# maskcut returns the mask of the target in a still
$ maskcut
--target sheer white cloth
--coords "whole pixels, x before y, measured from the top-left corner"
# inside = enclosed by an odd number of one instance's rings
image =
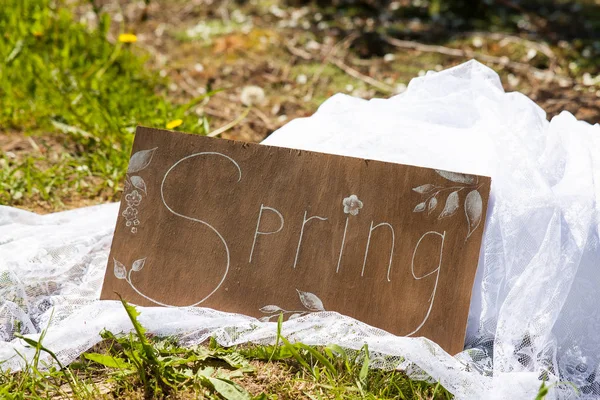
[[[585,398],[600,397],[600,127],[578,121],[567,112],[548,122],[542,109],[520,93],[504,93],[496,73],[475,61],[454,68],[414,79],[404,94],[385,100],[362,100],[343,95],[332,96],[312,117],[293,121],[268,137],[266,144],[474,173],[492,176],[492,193],[470,312],[465,350],[454,358],[426,339],[397,337],[333,312],[316,313],[284,323],[284,335],[313,345],[335,343],[357,350],[365,343],[378,355],[375,367],[404,368],[414,377],[430,376],[461,399],[534,399],[542,376],[551,382],[571,381]],[[40,330],[49,327],[44,343],[67,363],[100,340],[99,332],[105,328],[114,332],[129,331],[131,327],[119,303],[98,301],[118,209],[116,203],[42,216],[0,205],[0,358],[3,368],[17,369],[23,364],[15,350],[30,358],[32,352],[13,336],[15,331],[38,337]],[[198,343],[213,335],[223,346],[249,342],[265,343],[275,340],[275,324],[258,322],[255,318],[200,308],[188,309],[140,308],[142,321],[151,333],[176,336],[185,343]],[[550,394],[555,398],[577,397],[571,385],[557,385]]]

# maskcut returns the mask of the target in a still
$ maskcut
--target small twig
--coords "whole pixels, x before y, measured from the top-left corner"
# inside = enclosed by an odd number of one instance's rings
[[[509,0],[495,0],[495,2],[508,8],[512,8],[513,10],[517,11],[528,18],[531,23],[536,26],[539,31],[543,31],[547,24],[548,24],[548,20],[540,15],[530,12],[525,9],[518,4],[513,2]]]
[[[193,97],[197,97],[199,93],[196,89],[191,87],[185,80],[183,77],[176,85],[189,95]]]
[[[322,66],[316,75],[320,75],[323,71],[329,59],[335,57],[340,49],[347,51],[352,43],[359,35],[358,33],[351,33],[341,41],[332,46],[322,59]],[[314,84],[318,78],[318,77],[312,79]]]
[[[539,15],[530,12],[519,5],[508,0],[495,0],[495,2],[505,6],[505,7],[513,9],[526,16],[530,21],[533,24],[539,29],[537,30],[543,30],[548,23],[547,19]]]
[[[383,60],[381,58],[363,59],[360,58],[355,56],[349,56],[348,59],[352,65],[366,67],[375,67],[381,64]]]
[[[228,7],[229,3],[229,0],[226,0],[222,2],[222,3],[217,9],[217,13],[220,14],[222,20],[226,23],[230,23],[231,19],[230,18]]]
[[[329,61],[330,58],[336,55],[337,51],[342,48],[345,50],[351,45],[352,41],[356,39],[360,35],[355,32],[350,34],[345,38],[339,42],[329,48],[329,49],[323,58],[321,63],[321,67],[316,71],[312,78],[307,94],[304,96],[306,101],[312,99],[314,92],[315,87]]]
[[[27,138],[30,144],[35,151],[40,152],[40,148],[31,136],[27,136]]]
[[[547,71],[536,68],[528,64],[512,61],[507,57],[497,57],[465,49],[465,50],[435,45],[429,45],[412,41],[402,40],[386,36],[384,38],[389,44],[396,47],[424,52],[441,54],[456,57],[477,59],[489,63],[501,65],[515,71],[519,71],[527,73],[532,71],[536,78],[550,81],[557,80],[566,80],[570,83],[573,82],[571,78],[559,75],[551,71]]]
[[[183,82],[186,84],[193,95],[193,97],[196,97],[202,93],[197,89],[200,85],[189,75],[188,71],[184,71],[179,75],[183,78]]]
[[[230,117],[230,115],[226,114],[208,107],[204,107],[204,112],[208,115],[224,119],[229,119]]]
[[[215,130],[208,134],[206,135],[210,137],[215,137],[232,128],[242,121],[248,114],[250,110],[250,108],[246,108],[235,120]]]
[[[463,50],[436,45],[429,45],[413,41],[403,40],[398,39],[387,36],[383,36],[384,40],[388,43],[396,47],[415,50],[423,52],[436,53],[452,56],[459,57],[463,57],[468,56],[467,52]]]
[[[313,60],[313,59],[312,55],[308,52],[302,49],[294,47],[290,42],[286,42],[286,47],[290,53],[291,53],[296,56],[305,60]]]
[[[507,43],[515,43],[523,45],[525,47],[531,48],[547,56],[551,63],[550,70],[554,70],[557,64],[557,57],[549,45],[543,42],[537,42],[527,38],[495,32],[495,33],[475,31],[457,35],[459,37],[464,37],[468,38],[479,37],[498,41],[500,45]]]
[[[276,83],[274,84],[280,83],[280,78],[271,73],[263,73],[262,76],[263,77],[265,81],[267,81],[271,83]]]
[[[292,68],[295,64],[296,57],[291,57],[291,59],[283,66],[281,70],[282,70],[280,80],[280,82],[286,82],[288,79]]]
[[[185,2],[187,3],[179,10],[177,18],[178,17],[179,18],[173,20],[180,20],[178,21],[185,20],[183,19],[189,15],[196,7],[204,6],[204,1],[202,0],[192,0],[192,1]]]
[[[252,112],[258,116],[258,117],[264,124],[267,129],[272,131],[276,129],[276,126],[273,124],[271,122],[267,116],[267,115],[257,108],[252,108]]]
[[[15,150],[22,142],[22,138],[18,138],[13,140],[7,144],[3,145],[2,148],[3,152],[7,152]]]
[[[336,57],[338,51],[342,48],[346,50],[357,36],[356,32],[349,35],[335,45],[331,47],[322,60],[322,65],[317,72],[313,75],[309,89],[309,91],[305,97],[312,98],[314,87],[324,70],[327,64],[330,63],[336,66],[346,73],[354,78],[362,81],[386,93],[393,93],[394,89],[390,86],[358,71],[344,63],[342,59]],[[285,44],[287,48],[293,55],[306,60],[314,60],[313,56],[308,52],[302,49],[296,48],[289,42]]]
[[[342,60],[336,58],[332,58],[328,61],[335,65],[349,75],[366,83],[384,92],[391,93],[395,90],[392,87],[369,76],[365,75],[349,66],[345,64]]]

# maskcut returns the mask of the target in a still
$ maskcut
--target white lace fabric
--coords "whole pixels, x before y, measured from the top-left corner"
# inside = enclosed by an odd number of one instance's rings
[[[414,79],[402,96],[366,101],[339,94],[326,101],[312,117],[294,120],[267,138],[266,144],[492,176],[492,188],[478,269],[473,291],[464,352],[452,357],[430,340],[395,336],[334,312],[315,313],[284,323],[283,335],[314,345],[337,344],[358,351],[366,342],[376,357],[373,367],[405,369],[411,376],[439,381],[459,399],[534,399],[542,378],[552,382],[568,381],[578,387],[581,398],[600,398],[600,127],[578,121],[566,111],[548,122],[542,109],[520,93],[504,93],[497,74],[477,62],[470,62],[454,68]],[[99,332],[106,328],[116,333],[130,331],[131,325],[120,303],[98,300],[118,211],[116,203],[42,216],[0,205],[0,359],[3,369],[19,369],[24,363],[16,351],[30,358],[33,352],[14,336],[15,331],[37,338],[41,330],[49,326],[44,342],[66,364],[100,341]],[[221,345],[274,342],[277,324],[204,308],[140,307],[142,324],[153,334],[175,336],[185,344],[201,343],[213,335]],[[574,398],[577,394],[570,385],[557,385],[551,392],[551,398]]]

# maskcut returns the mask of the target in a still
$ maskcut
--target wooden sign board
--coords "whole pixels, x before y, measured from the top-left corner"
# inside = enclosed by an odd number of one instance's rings
[[[137,305],[200,306],[276,321],[282,311],[286,318],[297,318],[313,312],[336,311],[398,335],[427,336],[452,354],[462,351],[474,275],[476,271],[490,187],[490,178],[389,163],[217,139],[141,127],[137,130],[101,298],[116,299],[116,292]]]

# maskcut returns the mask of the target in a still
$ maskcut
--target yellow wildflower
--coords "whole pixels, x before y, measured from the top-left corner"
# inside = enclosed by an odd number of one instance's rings
[[[181,125],[184,122],[180,119],[176,119],[176,120],[171,121],[166,124],[166,128],[169,129],[173,129]]]
[[[120,34],[118,38],[119,42],[126,43],[133,43],[137,42],[137,37],[135,34],[127,33],[125,34]]]

